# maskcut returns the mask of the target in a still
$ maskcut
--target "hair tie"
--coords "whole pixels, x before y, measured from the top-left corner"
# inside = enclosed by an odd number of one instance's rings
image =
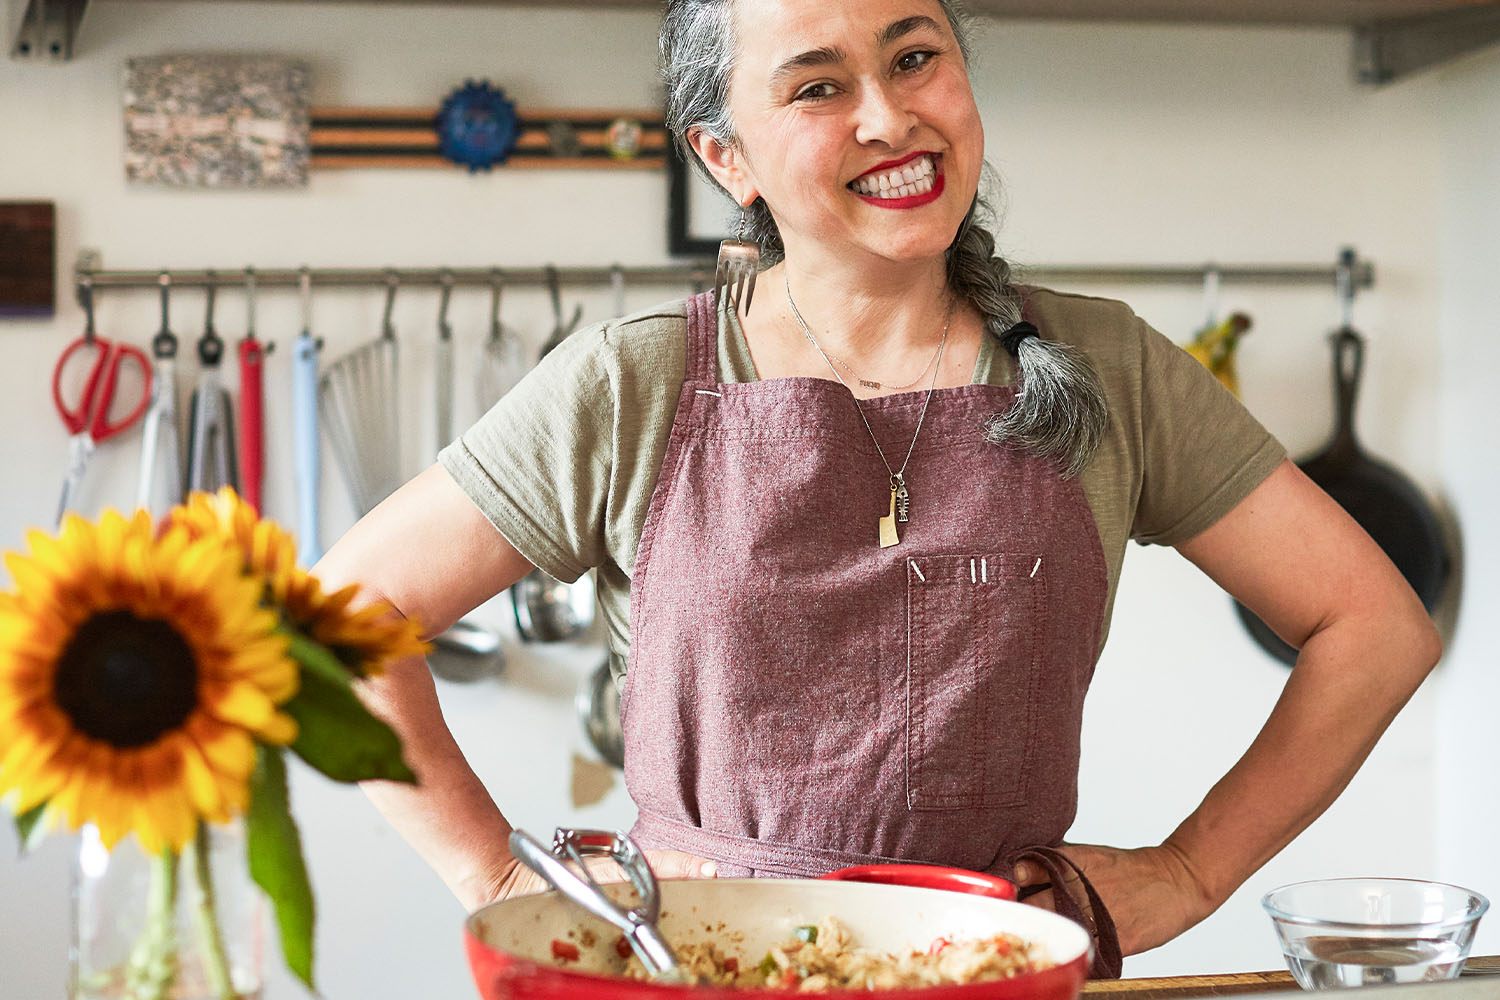
[[[1013,357],[1017,356],[1021,341],[1029,337],[1040,337],[1038,328],[1030,322],[1022,321],[1012,326],[1000,336],[1001,346]]]

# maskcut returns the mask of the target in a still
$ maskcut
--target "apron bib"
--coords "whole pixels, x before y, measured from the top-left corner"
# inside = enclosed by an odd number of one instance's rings
[[[641,814],[631,834],[645,847],[683,850],[716,860],[721,876],[813,877],[847,865],[894,862],[942,864],[1006,876],[1027,846],[1058,844],[1075,816],[1081,709],[1102,634],[1107,575],[1096,527],[1077,479],[1062,480],[1053,463],[983,440],[983,419],[1011,403],[1013,388],[975,384],[935,391],[906,473],[912,506],[898,546],[879,548],[877,524],[891,504],[888,476],[848,390],[835,381],[802,377],[721,384],[716,369],[718,322],[710,292],[687,300],[687,373],[632,574],[630,654],[621,705],[627,787]],[[860,402],[887,456],[905,455],[927,392],[919,390]]]

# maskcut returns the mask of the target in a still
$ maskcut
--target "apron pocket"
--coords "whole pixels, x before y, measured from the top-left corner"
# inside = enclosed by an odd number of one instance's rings
[[[1036,555],[990,554],[917,556],[907,559],[907,805],[912,810],[948,810],[1015,807],[1026,802],[1035,739],[1033,710],[1038,693],[1041,618],[1045,600],[1045,579]]]

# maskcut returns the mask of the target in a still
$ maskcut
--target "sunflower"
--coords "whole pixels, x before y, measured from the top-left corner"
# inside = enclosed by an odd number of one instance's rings
[[[5,560],[17,590],[0,597],[0,794],[18,815],[45,804],[47,822],[95,823],[107,848],[133,830],[148,853],[181,848],[192,839],[200,821],[223,822],[247,808],[256,741],[285,746],[296,738],[297,724],[280,708],[298,691],[299,675],[273,611],[261,605],[262,582],[241,572],[239,552],[219,537],[193,539],[188,531],[171,527],[158,538],[144,510],[129,519],[109,510],[96,525],[70,514],[56,539],[36,530],[27,535],[31,554],[10,553]]]
[[[359,586],[351,585],[326,595],[317,579],[295,564],[295,543],[291,535],[273,522],[260,520],[253,508],[238,497],[232,488],[224,487],[214,494],[196,493],[174,511],[169,523],[184,527],[195,539],[219,535],[230,539],[242,554],[247,570],[267,579],[268,600],[282,610],[290,626],[328,649],[356,678],[376,675],[387,659],[425,653],[429,647],[421,641],[419,625],[396,612],[390,604],[378,600],[353,609]]]

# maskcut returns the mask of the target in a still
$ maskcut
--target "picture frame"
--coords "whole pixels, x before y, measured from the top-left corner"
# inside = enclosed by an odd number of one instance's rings
[[[668,251],[672,256],[683,257],[711,258],[717,255],[720,242],[733,236],[732,203],[725,194],[683,158],[675,143],[668,141],[667,148],[668,197]]]

